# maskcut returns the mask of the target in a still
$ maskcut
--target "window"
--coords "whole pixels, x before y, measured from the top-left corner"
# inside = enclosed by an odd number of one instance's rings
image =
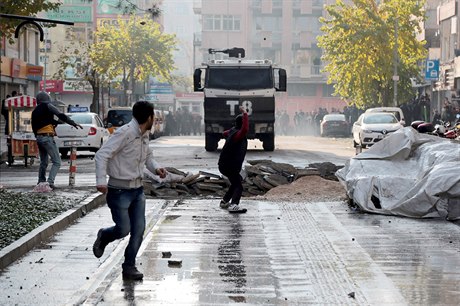
[[[272,0],[272,4],[274,9],[277,9],[282,8],[282,0]]]
[[[85,114],[72,114],[68,116],[71,117],[72,120],[79,124],[92,124],[92,119],[91,115]]]
[[[333,97],[334,89],[333,85],[329,84],[324,84],[322,87],[322,96],[325,97]]]
[[[223,30],[230,31],[239,31],[240,29],[240,18],[239,16],[227,15],[223,15]]]
[[[66,27],[65,34],[65,40],[69,40],[88,41],[92,41],[93,37],[93,32],[91,28],[89,26],[88,28],[84,27]]]
[[[203,20],[204,18],[203,26],[204,30],[213,31],[222,31],[220,30],[229,31],[239,31],[241,27],[241,20],[240,16],[228,15],[204,15]]]
[[[316,84],[307,84],[291,83],[293,84],[288,84],[287,91],[289,96],[316,96]]]
[[[206,86],[207,88],[240,90],[261,89],[273,88],[272,71],[268,66],[266,69],[256,68],[247,68],[228,67],[224,68],[213,68],[208,70],[207,82]]]
[[[221,15],[214,15],[214,28],[212,29],[217,30],[221,30]]]
[[[204,15],[203,19],[204,19],[203,25],[204,29],[204,30],[213,31],[217,31],[221,30],[221,22],[222,16],[220,15]]]

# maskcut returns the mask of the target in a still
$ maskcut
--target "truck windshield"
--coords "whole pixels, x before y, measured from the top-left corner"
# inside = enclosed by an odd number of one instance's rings
[[[262,89],[273,88],[274,85],[272,79],[272,71],[270,67],[218,67],[220,68],[210,67],[208,73],[207,83],[205,87],[209,88],[218,89],[241,90]]]

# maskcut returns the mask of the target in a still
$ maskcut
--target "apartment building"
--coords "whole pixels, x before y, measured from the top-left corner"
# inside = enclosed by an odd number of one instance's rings
[[[39,65],[39,31],[34,27],[23,27],[20,32],[19,36],[12,44],[4,35],[1,40],[0,54],[1,58],[0,77],[0,99],[4,99],[8,94],[11,95],[12,91],[26,95],[34,96],[39,91],[39,83],[43,74],[43,68]]]
[[[256,58],[269,59],[288,71],[288,91],[279,95],[276,106],[278,111],[287,111],[291,119],[296,111],[310,112],[322,108],[342,110],[346,103],[338,98],[332,96],[333,90],[332,85],[326,84],[326,76],[322,71],[321,50],[317,45],[317,37],[320,33],[320,25],[319,18],[325,14],[323,6],[336,1],[329,0],[224,0],[218,1],[208,0],[194,1],[194,12],[201,17],[202,31],[194,35],[194,45],[196,55],[195,66],[209,59],[207,52],[208,48],[221,49],[236,47],[243,47],[246,51],[246,58]]]
[[[439,81],[435,83],[433,90],[433,94],[437,101],[437,109],[440,110],[442,106],[441,104],[445,97],[454,103],[457,107],[460,106],[460,38],[459,15],[459,5],[458,0],[441,0],[439,5],[437,8],[437,22],[439,26],[438,34],[440,41],[440,53],[439,51],[440,66]]]

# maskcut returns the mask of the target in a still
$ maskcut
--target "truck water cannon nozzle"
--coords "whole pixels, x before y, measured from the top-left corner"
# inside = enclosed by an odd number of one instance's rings
[[[221,50],[213,49],[208,49],[208,53],[211,54],[220,53],[227,54],[230,56],[228,57],[239,58],[244,58],[245,56],[245,51],[243,48],[239,48],[233,47],[235,48]]]

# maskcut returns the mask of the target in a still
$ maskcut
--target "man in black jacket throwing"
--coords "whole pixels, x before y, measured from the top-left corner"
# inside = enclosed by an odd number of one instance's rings
[[[54,116],[67,123],[77,128],[83,129],[83,127],[75,122],[52,105],[50,97],[46,92],[39,92],[36,97],[37,102],[37,106],[32,113],[32,128],[36,138],[39,151],[40,163],[38,178],[38,183],[42,183],[46,182],[46,171],[48,164],[48,156],[51,158],[52,166],[49,173],[48,180],[49,186],[53,189],[55,188],[54,181],[61,164],[61,161],[58,148],[54,140],[54,136],[56,136],[54,127],[61,122],[55,120]]]
[[[248,210],[240,207],[239,204],[243,189],[242,180],[240,173],[247,149],[247,138],[246,138],[249,128],[249,122],[248,115],[244,107],[240,106],[240,110],[242,114],[238,115],[235,119],[235,126],[229,130],[224,131],[223,135],[226,141],[220,155],[218,163],[220,172],[229,179],[231,185],[226,193],[220,203],[220,208],[226,208],[231,213],[244,213]]]

